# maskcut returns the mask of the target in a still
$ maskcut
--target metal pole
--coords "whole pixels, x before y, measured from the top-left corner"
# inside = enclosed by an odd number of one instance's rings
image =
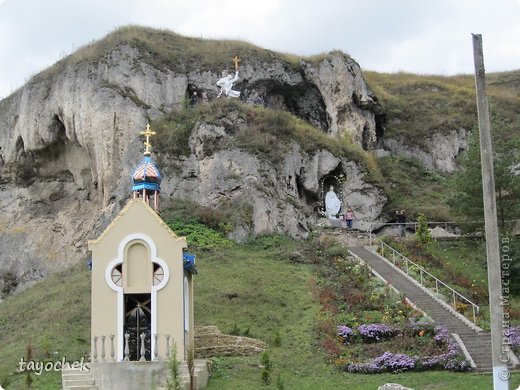
[[[489,302],[490,311],[493,376],[493,382],[494,390],[509,390],[509,374],[506,364],[501,357],[501,349],[506,346],[502,345],[502,333],[503,309],[501,302],[502,285],[496,207],[492,146],[490,132],[489,108],[485,88],[485,73],[481,34],[472,34],[473,44],[477,105],[480,135],[480,145],[482,176],[486,245],[488,276]]]

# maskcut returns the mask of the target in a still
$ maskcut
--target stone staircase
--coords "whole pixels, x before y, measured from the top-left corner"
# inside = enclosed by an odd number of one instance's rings
[[[80,369],[64,368],[62,371],[62,390],[98,390],[98,388],[95,384],[95,381],[92,377],[89,371],[81,370]]]
[[[376,272],[390,284],[403,294],[415,305],[423,311],[437,323],[445,325],[451,333],[458,334],[475,365],[475,370],[482,372],[492,372],[492,361],[491,338],[490,333],[481,330],[469,321],[448,308],[430,295],[412,279],[399,271],[393,265],[364,247],[358,246],[349,248],[352,253],[366,263],[370,268]]]

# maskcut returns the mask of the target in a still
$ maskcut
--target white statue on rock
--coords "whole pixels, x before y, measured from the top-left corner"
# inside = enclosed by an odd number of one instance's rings
[[[336,219],[336,217],[340,210],[341,206],[341,202],[334,191],[334,187],[330,185],[330,188],[326,195],[325,200],[325,213],[328,218]]]
[[[231,75],[231,74],[224,76],[217,81],[217,85],[221,88],[220,92],[217,97],[218,99],[224,92],[224,95],[228,97],[232,97],[236,98],[240,96],[240,91],[237,91],[232,89],[233,85],[237,80],[238,82],[238,71],[236,71],[235,76]]]
[[[238,68],[240,60],[239,56],[235,56],[232,60],[233,60],[235,67],[235,75],[227,74],[223,71],[222,77],[218,80],[216,85],[221,88],[220,92],[217,97],[218,99],[224,92],[224,96],[237,98],[240,96],[240,92],[232,89],[234,83],[239,80],[238,75]]]

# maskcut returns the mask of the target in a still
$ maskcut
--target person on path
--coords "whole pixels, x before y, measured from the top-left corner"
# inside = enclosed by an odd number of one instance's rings
[[[406,216],[406,215],[404,210],[401,210],[401,212],[397,211],[397,215],[398,231],[398,235],[401,237],[405,237]]]
[[[346,222],[346,226],[348,229],[352,229],[353,225],[353,220],[355,219],[355,215],[351,207],[348,207],[346,212],[344,215],[344,219]]]

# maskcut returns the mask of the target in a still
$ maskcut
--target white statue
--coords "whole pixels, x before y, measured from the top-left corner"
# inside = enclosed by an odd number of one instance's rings
[[[326,195],[325,200],[325,213],[328,218],[332,218],[335,219],[337,214],[339,213],[341,206],[341,202],[340,200],[335,193],[334,190],[333,186],[330,186],[330,188]]]
[[[230,97],[234,97],[236,98],[240,96],[240,91],[238,91],[232,90],[233,83],[235,83],[238,79],[238,69],[235,74],[235,76],[231,75],[231,74],[224,76],[217,81],[217,87],[218,85],[221,89],[221,90],[217,97],[218,98],[220,97],[223,92],[225,96]]]

